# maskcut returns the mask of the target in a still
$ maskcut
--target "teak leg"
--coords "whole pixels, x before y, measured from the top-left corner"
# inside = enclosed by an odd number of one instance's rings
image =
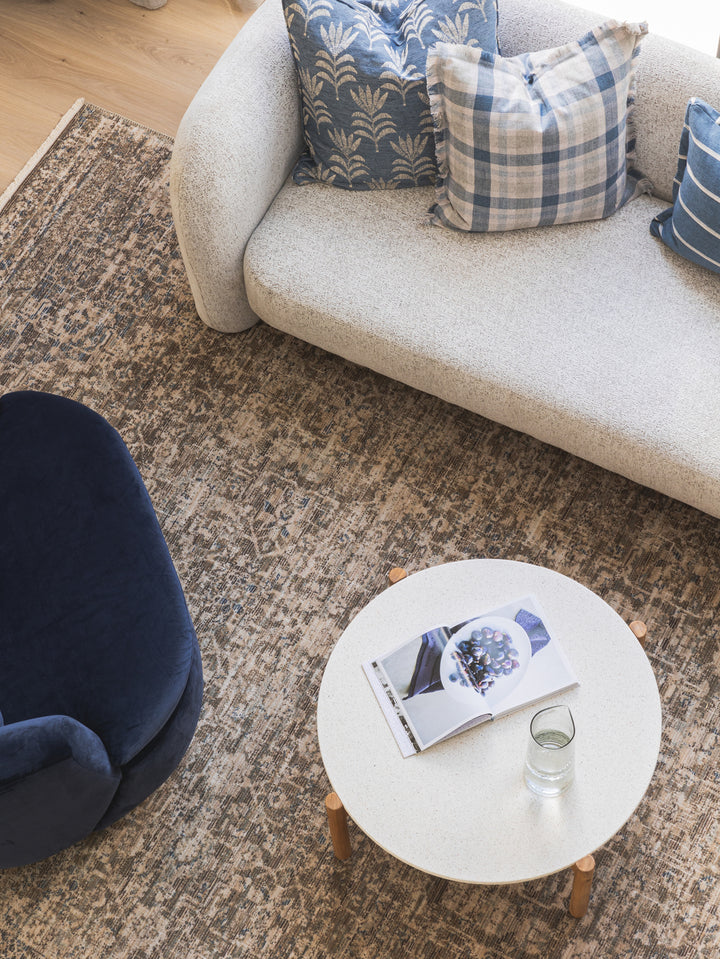
[[[392,585],[407,577],[407,571],[400,567],[395,567],[390,570],[388,574],[389,584]]]
[[[583,917],[587,912],[595,866],[595,861],[593,855],[587,855],[572,865],[573,881],[569,905],[570,915],[578,919]]]
[[[335,855],[338,859],[343,860],[349,859],[352,853],[349,834],[347,813],[340,799],[335,792],[330,792],[326,798],[325,802],[331,838]]]
[[[647,643],[647,626],[641,621],[634,621],[629,624],[629,627],[643,648],[646,649]]]

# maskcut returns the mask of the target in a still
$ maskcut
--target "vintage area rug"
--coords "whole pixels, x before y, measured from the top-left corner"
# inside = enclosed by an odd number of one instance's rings
[[[231,959],[245,957],[329,959],[591,959],[672,959],[720,956],[720,546],[718,521],[521,435],[338,359],[260,324],[245,334],[225,335],[206,329],[195,313],[175,237],[168,199],[169,139],[85,104],[5,202],[0,218],[0,385],[2,392],[30,388],[61,393],[97,409],[122,433],[144,477],[187,596],[204,659],[206,694],[197,735],[181,767],[155,795],[110,829],[42,863],[0,874],[0,954],[7,959]],[[479,555],[524,560],[561,570],[601,594],[625,619],[645,619],[663,705],[664,733],[659,763],[647,796],[622,832],[596,854],[597,871],[589,913],[579,922],[566,915],[570,873],[511,887],[476,887],[434,879],[391,858],[351,826],[356,853],[346,864],[335,861],[327,838],[323,799],[328,788],[316,741],[315,706],[324,663],[347,621],[385,585],[385,572],[395,564],[414,569]],[[505,828],[501,806],[454,811]]]

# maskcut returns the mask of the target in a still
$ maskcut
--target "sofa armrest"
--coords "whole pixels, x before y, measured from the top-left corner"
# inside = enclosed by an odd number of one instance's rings
[[[244,330],[258,321],[247,300],[243,275],[243,258],[247,241],[284,183],[301,151],[302,130],[297,79],[280,0],[267,0],[249,20],[215,66],[189,106],[177,132],[170,168],[170,194],[176,231],[198,313],[206,325],[225,332]]]

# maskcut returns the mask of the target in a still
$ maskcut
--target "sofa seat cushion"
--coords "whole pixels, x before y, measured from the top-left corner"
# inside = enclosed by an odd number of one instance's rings
[[[650,196],[640,197],[608,219],[496,234],[466,234],[426,225],[422,220],[433,199],[433,188],[358,194],[316,185],[303,187],[287,182],[250,239],[243,263],[250,305],[269,324],[338,355],[536,437],[717,516],[720,512],[720,347],[716,275],[674,255],[650,236],[649,222],[667,204]]]

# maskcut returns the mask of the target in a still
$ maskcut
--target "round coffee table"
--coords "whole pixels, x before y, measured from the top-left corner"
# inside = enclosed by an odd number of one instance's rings
[[[577,885],[585,883],[585,892],[574,889],[573,915],[585,912],[594,863],[590,854],[617,833],[633,813],[647,789],[657,761],[661,734],[661,706],[654,674],[635,634],[601,598],[574,580],[548,569],[514,561],[477,559],[436,566],[402,579],[372,600],[349,624],[329,657],[320,689],[317,716],[320,751],[333,791],[327,803],[336,854],[345,859],[350,853],[346,816],[387,852],[422,871],[460,882],[490,884],[517,883],[548,875],[573,865]],[[362,668],[363,663],[440,623],[456,623],[534,593],[581,683],[562,694],[456,736],[408,758],[403,758]],[[577,728],[575,781],[563,795],[548,800],[535,795],[524,785],[523,770],[530,718],[540,708],[558,701],[571,707]]]

